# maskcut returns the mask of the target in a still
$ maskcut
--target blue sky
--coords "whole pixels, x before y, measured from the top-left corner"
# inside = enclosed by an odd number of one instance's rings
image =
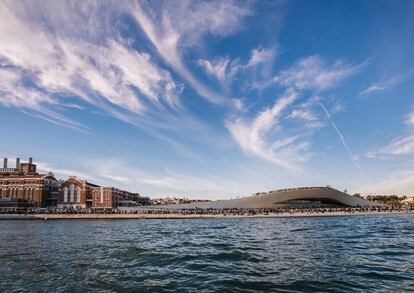
[[[402,1],[123,1],[1,1],[0,13],[0,154],[9,158],[33,156],[42,171],[52,170],[62,179],[74,175],[101,184],[133,190],[149,196],[185,196],[195,198],[223,198],[286,187],[328,185],[351,192],[371,193],[414,194],[414,53],[414,1]]]

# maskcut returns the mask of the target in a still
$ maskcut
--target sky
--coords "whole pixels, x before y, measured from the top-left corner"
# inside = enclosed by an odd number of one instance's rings
[[[218,199],[289,187],[329,185],[353,193],[414,195],[414,1],[230,1],[226,0],[212,1],[6,1],[0,1],[0,157],[21,158],[24,162],[31,156],[42,172],[53,171],[60,180],[72,175],[105,186],[114,186],[153,197],[166,196]]]

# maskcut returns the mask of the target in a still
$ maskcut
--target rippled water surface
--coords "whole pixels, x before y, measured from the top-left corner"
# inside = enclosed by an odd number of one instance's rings
[[[321,292],[380,291],[388,292],[403,291],[414,291],[414,216],[410,215],[369,216],[306,218],[173,220],[95,220],[29,221],[0,221],[0,292],[28,291],[33,292],[79,292],[88,291],[111,292],[151,292],[174,291],[183,292],[218,291],[222,292],[285,291],[317,291]]]

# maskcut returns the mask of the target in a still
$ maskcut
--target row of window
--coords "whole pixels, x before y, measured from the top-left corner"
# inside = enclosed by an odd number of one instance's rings
[[[59,182],[54,180],[48,180],[50,179],[44,180],[39,180],[41,181],[35,180],[26,180],[22,179],[24,180],[4,180],[0,181],[3,184],[13,185],[26,184],[38,184],[56,186],[56,188],[59,184]]]
[[[100,194],[101,192],[101,190],[93,190],[93,193],[96,194]],[[110,193],[110,190],[105,189],[104,188],[103,193],[107,194]]]
[[[81,193],[81,189],[73,184],[70,184],[69,187],[65,186],[63,190],[64,192],[64,202],[79,202],[81,201],[80,197]]]
[[[3,198],[23,198],[24,200],[31,201],[34,199],[35,191],[35,189],[33,188],[26,188],[22,190],[20,190],[16,188],[12,188],[10,189],[0,189],[0,197]]]
[[[41,182],[34,180],[28,180],[30,181],[22,180],[11,181],[9,180],[3,180],[2,182],[5,184],[23,184],[21,183],[30,184],[40,184]]]

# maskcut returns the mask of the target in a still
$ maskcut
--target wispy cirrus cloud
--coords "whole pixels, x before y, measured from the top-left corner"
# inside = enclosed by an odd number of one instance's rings
[[[389,89],[406,80],[411,76],[414,71],[414,69],[410,69],[409,71],[399,74],[394,75],[388,78],[372,84],[365,89],[360,92],[360,95],[366,95],[371,94],[375,92],[383,91]]]
[[[337,61],[330,65],[328,65],[320,56],[311,56],[309,57],[300,59],[290,68],[281,72],[275,77],[275,81],[285,86],[289,86],[294,87],[300,90],[310,90],[321,91],[335,86],[344,79],[356,73],[365,64],[363,63],[356,65],[346,64],[342,61]]]
[[[389,156],[402,156],[407,155],[414,154],[414,112],[412,112],[407,115],[406,121],[405,119],[405,124],[409,126],[409,131],[407,135],[395,139],[390,143],[386,146],[381,148],[378,150],[370,151],[365,155],[369,158],[374,159],[378,157]]]
[[[259,47],[251,50],[250,55],[248,60],[244,63],[238,58],[232,59],[228,57],[223,57],[211,60],[199,59],[196,64],[200,65],[204,69],[207,74],[217,79],[226,90],[237,75],[246,74],[249,70],[253,70],[260,65],[264,65],[269,66],[273,63],[276,56],[276,50],[274,47],[266,48]]]
[[[409,114],[406,120],[406,124],[414,127],[414,112],[413,112]]]
[[[213,195],[220,196],[217,192],[223,192],[232,194],[239,185],[231,178],[225,178],[213,175],[205,176],[199,176],[178,171],[173,168],[165,168],[165,170],[156,172],[139,168],[129,162],[117,157],[111,158],[100,158],[88,159],[79,173],[80,174],[90,174],[89,177],[82,177],[82,179],[94,180],[94,183],[102,184],[106,186],[114,185],[127,190],[136,191],[152,197],[177,195],[182,196],[204,197],[206,195]]]
[[[376,180],[373,185],[366,186],[362,186],[358,189],[368,194],[372,194],[389,195],[399,195],[412,196],[414,188],[414,169],[403,169],[399,171],[393,172],[386,177],[382,179]]]
[[[311,128],[319,128],[325,126],[325,122],[324,124],[315,113],[315,112],[309,109],[297,108],[298,109],[293,109],[289,116],[291,119],[300,121],[304,123],[306,127]]]
[[[257,48],[252,50],[250,58],[245,67],[251,67],[256,66],[260,64],[267,63],[273,63],[274,60],[276,56],[276,49],[273,47],[269,48]]]
[[[179,192],[183,195],[201,196],[205,194],[215,193],[232,188],[236,186],[235,182],[232,182],[227,179],[220,182],[216,180],[184,174],[172,171],[168,169],[162,174],[158,174],[143,170],[133,168],[123,160],[118,158],[112,158],[110,159],[96,159],[88,161],[84,166],[76,170],[73,169],[61,168],[55,164],[51,164],[46,162],[36,162],[38,171],[43,172],[48,172],[52,171],[58,179],[65,179],[70,176],[77,176],[77,178],[106,186],[115,186],[134,191],[142,190],[144,185],[146,191],[154,190],[159,193],[150,193],[151,196],[168,195]],[[224,184],[228,185],[228,189],[224,188]],[[12,161],[14,157],[8,158]]]
[[[173,115],[181,106],[179,95],[181,90],[168,71],[157,64],[147,52],[137,50],[131,45],[129,40],[120,36],[120,29],[117,25],[121,14],[126,11],[125,5],[113,6],[111,2],[102,3],[88,2],[80,3],[51,1],[16,3],[12,1],[6,1],[1,3],[0,16],[0,75],[4,77],[0,90],[0,104],[9,107],[17,107],[34,116],[39,116],[58,124],[76,128],[84,128],[58,112],[57,106],[66,104],[65,98],[75,98],[99,108],[118,119],[138,125],[148,122],[145,117],[158,115],[158,122]],[[157,127],[157,122],[151,125]]]
[[[55,166],[55,165],[45,162],[36,162],[37,167],[38,171],[43,172],[53,172],[58,179],[60,179],[71,176],[76,176],[80,179],[85,180],[98,180],[93,174],[87,173],[79,170],[75,170],[64,168],[60,168]]]
[[[317,116],[315,106],[319,107],[321,98],[317,96],[315,96],[304,103],[293,105],[296,98],[292,100],[289,104],[293,104],[291,112],[287,115],[290,120],[302,121],[307,130],[304,135],[286,136],[281,141],[272,144],[277,147],[282,147],[290,150],[288,155],[280,155],[276,149],[268,146],[272,145],[266,138],[267,127],[272,128],[280,120],[286,116],[282,116],[281,111],[274,112],[268,109],[258,114],[257,119],[249,124],[242,120],[230,123],[227,123],[227,127],[245,152],[249,152],[261,158],[275,163],[286,168],[292,168],[297,157],[301,161],[305,161],[309,155],[307,151],[310,147],[309,136],[313,133],[315,129],[321,128],[327,125]],[[315,55],[304,58],[301,58],[290,67],[279,71],[271,80],[253,83],[253,88],[260,90],[274,85],[293,90],[295,97],[300,95],[307,91],[317,94],[322,91],[333,88],[346,78],[357,73],[365,65],[367,61],[361,63],[356,65],[351,64],[347,64],[340,60],[333,63],[329,64],[319,56]],[[268,126],[261,126],[260,122],[263,115],[268,117]],[[276,102],[273,109],[279,109],[278,102]],[[350,158],[355,164],[355,156],[351,155]],[[264,115],[264,113],[275,113],[275,115]],[[344,136],[340,134],[341,141],[344,142]],[[360,165],[357,161],[356,163],[360,170]],[[329,111],[328,116],[332,122]],[[285,159],[280,161],[280,156]],[[330,124],[335,128],[335,124]],[[346,147],[349,150],[348,144]]]
[[[10,67],[0,67],[0,105],[7,107],[16,107],[20,109],[25,113],[31,116],[42,119],[61,126],[68,127],[83,132],[88,132],[88,128],[80,123],[73,120],[50,109],[48,106],[57,106],[60,104],[45,91],[34,86],[28,85],[24,82],[24,77],[25,75],[20,68]]]
[[[322,98],[318,96],[313,96],[304,102],[296,104],[289,115],[289,118],[294,121],[297,121],[303,124],[306,128],[311,129],[317,129],[326,126],[326,124],[321,118],[318,112],[319,108],[319,104]]]
[[[229,84],[236,72],[234,69],[235,68],[234,61],[232,61],[227,57],[223,58],[219,58],[214,60],[209,60],[199,59],[196,63],[203,68],[208,75],[213,77],[217,79],[222,86],[224,88],[228,89]]]
[[[393,141],[388,145],[378,150],[379,151],[374,151],[368,152],[367,157],[371,158],[375,158],[379,156],[393,156],[406,155],[414,153],[414,135],[408,135],[408,136],[400,138],[397,139]]]
[[[295,91],[289,91],[283,96],[275,101],[273,106],[260,112],[252,119],[238,119],[227,121],[226,126],[234,138],[238,143],[244,152],[246,153],[271,162],[283,168],[293,170],[299,170],[297,163],[303,162],[306,158],[305,152],[309,146],[309,142],[305,141],[300,141],[297,136],[286,136],[282,135],[282,138],[275,138],[275,132],[282,132],[280,125],[280,121],[282,117],[282,113],[297,99],[298,95]]]
[[[287,87],[293,87],[299,90],[310,90],[318,92],[337,86],[339,82],[352,75],[358,72],[368,61],[365,61],[357,65],[346,63],[340,60],[335,61],[333,64],[328,64],[324,59],[317,55],[311,56],[299,59],[294,65],[287,69],[281,71],[270,80],[261,82],[257,82],[253,84],[253,88],[262,89],[275,85],[281,85]]]
[[[213,90],[193,75],[183,60],[183,56],[185,49],[196,44],[206,34],[222,37],[229,35],[240,29],[242,19],[251,13],[247,6],[242,6],[238,5],[233,1],[219,1],[201,2],[179,1],[167,1],[162,3],[163,9],[157,12],[152,9],[149,3],[137,3],[131,12],[143,30],[158,52],[169,65],[185,80],[195,89],[198,94],[213,103],[222,104],[226,102],[225,98],[219,93]]]

